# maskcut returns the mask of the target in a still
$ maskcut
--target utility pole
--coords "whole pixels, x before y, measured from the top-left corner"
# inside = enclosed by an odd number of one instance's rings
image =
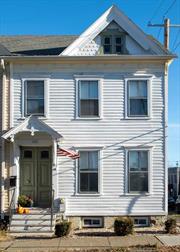
[[[149,23],[148,26],[153,27],[163,27],[164,29],[164,45],[166,49],[169,49],[169,42],[170,28],[180,28],[180,25],[176,24],[170,24],[170,19],[166,18],[165,20],[164,18],[164,24],[153,24]]]

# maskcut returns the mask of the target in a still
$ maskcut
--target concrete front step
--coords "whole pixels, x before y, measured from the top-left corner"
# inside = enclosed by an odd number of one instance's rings
[[[51,220],[45,220],[29,219],[31,220],[27,219],[29,220],[12,220],[11,222],[11,226],[23,226],[27,225],[36,226],[51,226]],[[53,226],[55,223],[54,219],[52,222]]]
[[[37,232],[39,233],[35,232],[14,232],[10,233],[11,238],[12,237],[19,238],[32,238],[30,239],[37,238],[50,238],[55,237],[54,232],[49,232],[50,231],[46,232]]]
[[[50,209],[33,208],[29,208],[30,213],[28,214],[16,214],[18,213],[13,214],[11,221],[10,229],[10,233],[35,233],[44,233],[51,232],[54,230],[55,222],[55,214],[53,214],[53,218],[52,223],[53,227],[51,227],[51,213]]]
[[[33,220],[31,219],[36,220],[51,220],[51,215],[49,214],[15,214],[12,216],[12,220],[31,220],[29,219]],[[53,219],[54,217],[56,215],[53,215]]]
[[[19,233],[26,232],[28,233],[29,232],[50,232],[54,230],[55,229],[50,227],[52,226],[31,226],[26,225],[24,226],[11,226],[10,229],[10,233],[14,232],[18,233],[17,232]]]

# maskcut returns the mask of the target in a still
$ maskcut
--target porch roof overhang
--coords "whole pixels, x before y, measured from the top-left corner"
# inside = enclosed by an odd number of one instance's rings
[[[59,141],[59,140],[64,137],[56,131],[51,127],[48,125],[43,121],[35,116],[31,115],[32,116],[27,117],[24,121],[15,127],[11,129],[1,136],[3,138],[6,140],[11,140],[12,142],[14,141],[14,137],[17,133],[24,132],[29,132],[33,137],[36,132],[40,132],[49,134],[54,140]]]

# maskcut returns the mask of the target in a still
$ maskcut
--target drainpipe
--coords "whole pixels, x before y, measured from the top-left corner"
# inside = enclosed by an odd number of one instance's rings
[[[1,138],[1,152],[2,156],[1,169],[1,218],[5,217],[4,216],[5,204],[5,198],[4,200],[5,194],[4,196],[5,191],[4,187],[5,173],[5,140]],[[5,96],[6,80],[5,63],[3,59],[1,59],[2,76],[2,86],[1,103],[2,107],[1,105],[2,112],[1,110],[2,118],[1,127],[2,133],[5,129]]]

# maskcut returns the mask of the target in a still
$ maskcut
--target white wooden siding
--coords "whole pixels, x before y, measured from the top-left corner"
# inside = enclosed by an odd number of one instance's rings
[[[163,99],[164,72],[163,65],[159,63],[141,63],[135,64],[86,64],[79,65],[57,64],[24,64],[14,65],[14,125],[18,125],[21,117],[21,92],[22,78],[44,78],[47,74],[49,77],[49,118],[44,121],[64,136],[64,141],[62,146],[67,148],[74,147],[95,147],[99,146],[103,147],[102,152],[103,157],[102,164],[103,168],[101,182],[102,180],[102,194],[99,196],[89,196],[75,195],[76,181],[76,174],[75,161],[65,157],[59,157],[57,170],[58,182],[58,197],[65,198],[67,205],[67,215],[72,215],[76,216],[81,215],[110,215],[108,216],[129,214],[133,215],[164,214],[164,164],[163,147],[164,143],[163,136],[163,114],[164,112]],[[133,196],[125,194],[125,147],[130,145],[137,146],[153,146],[152,151],[152,194],[145,196]],[[102,120],[75,120],[75,81],[74,76],[79,74],[98,75],[103,78],[103,116]],[[125,78],[134,76],[134,74],[139,74],[152,75],[152,116],[150,120],[126,120],[124,116],[124,107],[125,96],[124,92]]]

